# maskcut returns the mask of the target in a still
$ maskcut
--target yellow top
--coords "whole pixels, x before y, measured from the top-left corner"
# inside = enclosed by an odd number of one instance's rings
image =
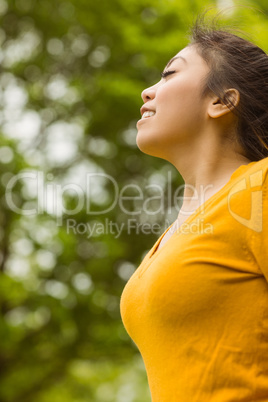
[[[197,209],[166,242],[163,246],[156,250],[164,233],[146,256],[126,285],[122,294],[120,307],[122,319],[127,331],[139,349],[144,361],[153,402],[207,402],[268,401],[268,217],[268,157],[259,161],[240,166],[232,175],[229,182]]]

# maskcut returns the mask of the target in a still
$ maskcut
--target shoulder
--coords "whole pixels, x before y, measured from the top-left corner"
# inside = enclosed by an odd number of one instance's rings
[[[232,177],[234,186],[242,189],[251,191],[254,187],[262,187],[268,180],[268,157],[257,161],[253,161],[246,165],[242,165],[233,173]]]
[[[268,267],[267,263],[268,255],[268,158],[263,159],[254,163],[247,173],[248,178],[247,183],[250,188],[250,214],[245,226],[249,229],[247,233],[248,233],[248,247],[251,252],[261,271],[268,282]]]
[[[268,169],[268,157],[265,158],[255,162],[251,162],[249,165],[245,165],[248,167],[246,174],[249,180],[250,187],[261,186],[265,183],[265,180],[267,183]]]
[[[227,201],[228,211],[234,220],[240,224],[239,228],[248,229],[251,237],[252,232],[262,233],[264,216],[267,210],[266,205],[268,205],[268,157],[261,160],[252,162],[247,165],[241,165],[235,172],[232,177],[232,181],[227,193]],[[267,220],[268,216],[264,218]]]

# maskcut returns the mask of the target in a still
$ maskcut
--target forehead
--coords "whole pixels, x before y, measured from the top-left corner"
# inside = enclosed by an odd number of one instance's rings
[[[208,70],[208,66],[204,59],[200,56],[195,47],[195,46],[191,45],[184,48],[173,57],[168,63],[166,67],[179,65],[183,64],[189,68],[193,67],[197,67]]]

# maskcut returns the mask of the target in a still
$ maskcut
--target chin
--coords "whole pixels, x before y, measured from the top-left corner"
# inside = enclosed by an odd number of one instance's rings
[[[169,159],[165,157],[163,151],[163,147],[161,150],[161,146],[157,147],[156,141],[146,141],[145,138],[138,135],[136,141],[136,143],[139,149],[144,153],[151,156],[157,157],[163,159],[167,160]]]
[[[145,136],[139,135],[139,132],[136,139],[136,143],[139,149],[144,153],[151,155],[152,151],[154,153],[152,148],[152,141],[148,141],[148,137],[147,139],[147,141]]]

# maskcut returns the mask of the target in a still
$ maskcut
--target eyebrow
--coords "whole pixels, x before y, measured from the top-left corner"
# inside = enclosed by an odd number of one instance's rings
[[[187,65],[187,62],[185,58],[181,56],[176,56],[174,57],[170,60],[166,66],[166,68],[168,68],[174,60],[179,59],[183,60]]]

